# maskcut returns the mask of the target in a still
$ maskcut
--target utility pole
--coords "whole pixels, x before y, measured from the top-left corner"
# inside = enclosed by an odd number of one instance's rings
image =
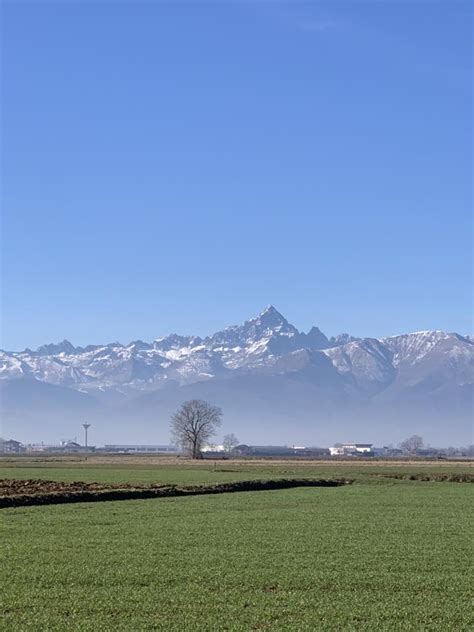
[[[87,449],[88,445],[88,428],[92,425],[89,423],[85,423],[81,425],[83,426],[85,433],[85,446]]]

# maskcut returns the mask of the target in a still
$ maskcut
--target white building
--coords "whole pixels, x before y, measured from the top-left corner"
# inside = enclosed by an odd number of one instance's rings
[[[341,444],[336,444],[332,447],[329,448],[330,454],[333,456],[361,456],[365,455],[372,454],[372,450],[373,444],[351,443],[339,443]]]
[[[216,444],[206,444],[208,445],[203,446],[201,450],[203,452],[223,452],[225,451],[225,447],[224,445]]]

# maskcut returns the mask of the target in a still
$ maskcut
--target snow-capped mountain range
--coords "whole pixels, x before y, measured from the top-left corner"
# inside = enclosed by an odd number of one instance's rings
[[[424,331],[379,339],[353,337],[346,334],[328,339],[316,326],[305,334],[288,322],[272,305],[258,316],[238,326],[229,327],[206,338],[172,335],[149,342],[139,340],[126,344],[114,343],[75,348],[69,341],[41,346],[35,351],[0,351],[0,388],[3,422],[9,428],[27,423],[29,430],[36,425],[33,420],[58,415],[68,420],[83,414],[84,405],[93,417],[107,426],[129,420],[146,425],[155,415],[168,414],[172,407],[189,396],[202,396],[221,404],[237,429],[251,427],[256,438],[265,443],[275,442],[265,429],[278,419],[278,436],[290,438],[290,429],[304,428],[294,435],[295,440],[303,434],[309,442],[311,419],[317,428],[321,420],[331,418],[336,424],[372,420],[380,425],[389,420],[400,423],[412,418],[435,424],[459,423],[466,431],[472,409],[472,386],[474,382],[474,344],[470,337],[439,331]],[[322,442],[315,431],[312,443]],[[282,434],[286,415],[288,428]]]
[[[41,381],[85,391],[116,389],[120,391],[139,390],[153,390],[161,387],[171,379],[182,385],[241,372],[269,369],[274,366],[279,358],[301,349],[323,349],[332,346],[327,338],[315,327],[307,334],[301,333],[282,316],[273,306],[269,306],[257,317],[246,322],[241,326],[231,326],[204,339],[198,337],[173,334],[149,343],[138,340],[125,345],[116,343],[75,348],[68,340],[55,344],[43,345],[35,351],[28,349],[21,352],[0,352],[0,378],[31,377]]]

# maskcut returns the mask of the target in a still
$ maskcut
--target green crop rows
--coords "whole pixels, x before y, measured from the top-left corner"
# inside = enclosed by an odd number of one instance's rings
[[[9,509],[0,511],[2,541],[0,627],[5,630],[368,630],[427,630],[454,631],[471,629],[469,589],[472,486],[466,483],[398,481],[381,478],[353,467],[356,484],[339,488],[305,488],[212,496]],[[258,478],[292,472],[292,465],[242,468],[247,471],[215,472],[211,467],[154,469],[93,467],[89,469],[43,468],[44,478],[58,478],[61,469],[65,480],[109,480],[201,482],[247,478],[252,470]],[[0,476],[13,478],[16,468],[6,468]],[[18,476],[37,477],[37,473],[17,469]],[[310,475],[328,474],[323,467]],[[341,475],[341,469],[332,468],[332,475]],[[303,474],[298,466],[294,475]]]

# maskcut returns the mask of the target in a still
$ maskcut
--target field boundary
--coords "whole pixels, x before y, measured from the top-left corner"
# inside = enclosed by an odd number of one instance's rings
[[[474,483],[474,475],[467,473],[437,474],[439,473],[432,474],[428,473],[384,473],[378,474],[378,472],[375,476],[391,479],[410,481],[433,482],[446,482],[469,483]]]
[[[0,509],[5,508],[85,502],[96,502],[176,497],[255,491],[264,491],[286,489],[301,487],[337,487],[352,484],[353,479],[283,479],[239,481],[206,486],[165,486],[127,489],[116,489],[73,491],[63,491],[46,493],[20,494],[0,497]]]

